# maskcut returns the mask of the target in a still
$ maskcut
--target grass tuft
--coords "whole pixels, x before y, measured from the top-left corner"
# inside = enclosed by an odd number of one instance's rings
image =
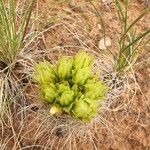
[[[0,65],[6,66],[10,66],[10,67],[14,66],[17,60],[19,53],[26,43],[26,35],[28,28],[28,27],[30,20],[32,10],[34,3],[35,0],[30,1],[26,1],[26,3],[23,7],[22,11],[22,15],[20,17],[18,10],[19,1],[16,2],[15,0],[6,0],[8,1],[1,0],[0,3]]]
[[[135,27],[137,22],[147,14],[149,13],[150,9],[145,9],[143,13],[139,16],[130,24],[129,25],[128,16],[128,9],[129,1],[127,0],[125,0],[124,5],[125,5],[124,8],[119,0],[115,0],[116,7],[118,12],[119,18],[121,22],[122,31],[119,43],[119,53],[116,59],[116,63],[115,67],[117,72],[120,74],[124,73],[130,69],[135,63],[140,52],[140,48],[139,48],[143,43],[142,43],[144,39],[145,38],[149,35],[150,31],[150,29],[149,29],[138,35],[136,33]],[[148,41],[144,42],[144,43],[148,43],[146,42]]]
[[[0,3],[0,119],[2,119],[3,120],[6,115],[6,113],[10,106],[11,105],[13,104],[13,109],[16,109],[25,103],[25,97],[23,93],[23,84],[22,79],[23,81],[24,76],[29,76],[29,68],[31,68],[32,60],[32,59],[29,53],[25,54],[24,50],[27,50],[27,45],[28,47],[32,40],[33,42],[33,32],[34,28],[32,24],[31,19],[32,10],[35,0],[30,1],[28,0],[23,1],[15,0],[1,0]]]

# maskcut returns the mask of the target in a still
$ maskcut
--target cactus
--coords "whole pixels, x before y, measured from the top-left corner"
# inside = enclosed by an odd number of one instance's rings
[[[85,97],[92,99],[103,99],[104,95],[106,94],[107,88],[106,87],[102,82],[98,81],[94,83],[88,83],[84,85],[85,93]]]
[[[90,67],[92,65],[93,59],[91,56],[87,55],[88,54],[83,51],[79,51],[79,53],[75,56],[74,61],[74,69],[77,70],[81,69],[82,68]]]
[[[74,105],[73,108],[72,112],[73,114],[76,118],[80,118],[84,119],[88,117],[88,113],[92,112],[88,110],[91,108],[89,106],[85,101],[81,100],[76,100]]]
[[[61,92],[69,91],[70,90],[70,86],[68,82],[66,81],[64,81],[61,83],[56,84],[57,90],[58,88],[58,93],[63,93]]]
[[[73,65],[73,59],[69,59],[65,57],[62,57],[58,62],[57,66],[57,70],[58,76],[60,79],[69,79],[70,76],[71,78],[71,73]]]
[[[88,55],[87,53],[83,51],[79,51],[75,56],[71,58],[65,57],[60,58],[55,66],[53,66],[49,63],[47,62],[42,62],[36,65],[35,68],[35,72],[33,78],[38,83],[42,99],[49,104],[51,108],[50,110],[50,114],[55,115],[60,115],[64,113],[70,115],[74,118],[76,118],[85,121],[89,121],[96,116],[100,107],[101,102],[105,96],[107,92],[107,88],[102,81],[99,80],[95,73],[92,73],[92,65],[94,60],[92,56]]]
[[[35,72],[33,76],[33,79],[37,81],[37,82],[41,84],[54,83],[56,79],[56,75],[54,69],[49,63],[50,62],[44,61],[46,62],[42,62],[36,65],[35,68]]]
[[[91,69],[88,67],[84,68],[82,68],[76,71],[76,72],[73,77],[73,79],[72,79],[74,83],[80,85],[84,85],[86,81],[87,80],[89,80],[87,79],[91,77]]]
[[[74,92],[71,90],[67,91],[64,91],[61,95],[59,99],[58,97],[59,102],[62,106],[66,106],[70,105],[70,104],[74,99]]]
[[[57,90],[54,84],[48,84],[50,85],[47,84],[43,84],[45,85],[41,85],[41,91],[40,89],[43,100],[47,102],[48,103],[53,103],[58,95]]]

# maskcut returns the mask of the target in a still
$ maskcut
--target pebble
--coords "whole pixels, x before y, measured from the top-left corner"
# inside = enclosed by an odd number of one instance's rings
[[[104,37],[106,38],[102,38],[99,42],[99,46],[98,44],[99,48],[99,49],[103,50],[107,49],[107,47],[111,46],[111,39],[108,37]]]

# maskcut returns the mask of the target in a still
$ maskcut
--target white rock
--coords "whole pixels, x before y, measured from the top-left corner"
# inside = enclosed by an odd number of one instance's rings
[[[101,24],[98,24],[97,26],[100,31],[102,28]]]
[[[107,49],[107,47],[111,46],[111,39],[108,37],[104,37],[106,38],[102,38],[99,42],[99,46],[98,44],[100,50],[101,49],[104,50],[102,49]]]
[[[102,0],[103,3],[106,3],[108,1],[106,0]]]
[[[103,0],[101,1],[105,4],[108,4],[114,1],[112,0]]]

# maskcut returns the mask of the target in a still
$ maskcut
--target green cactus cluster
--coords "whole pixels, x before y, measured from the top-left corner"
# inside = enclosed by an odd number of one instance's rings
[[[93,73],[92,69],[94,62],[94,60],[92,56],[83,51],[79,51],[75,56],[71,58],[65,57],[60,58],[55,66],[46,61],[40,63],[35,66],[35,70],[33,78],[37,81],[40,88],[41,97],[46,103],[50,104],[50,113],[54,115],[65,113],[72,116],[72,117],[77,118],[84,121],[89,121],[94,117],[95,117],[100,107],[102,101],[107,91],[107,88],[102,81],[99,80],[97,74]]]

